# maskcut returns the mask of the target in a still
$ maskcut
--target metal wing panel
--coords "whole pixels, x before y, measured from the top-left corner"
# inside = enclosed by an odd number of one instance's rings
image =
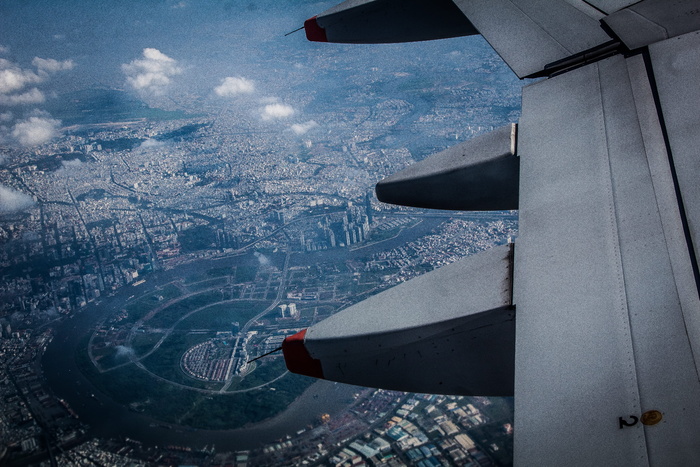
[[[526,77],[541,71],[546,65],[600,45],[610,40],[597,21],[565,1],[525,0],[454,0],[456,4],[470,21],[520,78]]]
[[[625,9],[612,14],[603,20],[606,24],[625,44],[630,49],[634,49],[654,43],[662,40],[698,30],[700,26],[700,5],[697,0],[675,0],[671,9],[667,0],[645,0]]]
[[[639,2],[639,0],[586,0],[586,2],[592,5],[599,10],[609,14],[622,9]]]
[[[697,151],[700,146],[700,114],[697,109],[700,98],[700,58],[700,33],[691,33],[686,35],[664,41],[650,46],[651,63],[656,81],[660,106],[662,110],[670,149],[677,176],[680,193],[687,218],[689,230],[696,258],[700,256],[700,186],[697,177],[700,172],[700,158]]]
[[[630,9],[626,9],[618,12],[605,18],[604,22],[623,42],[628,49],[634,50],[668,37],[667,32],[663,27],[636,13]]]
[[[377,198],[381,201],[393,204],[438,209],[465,210],[506,210],[518,208],[518,188],[519,162],[515,153],[516,125],[512,124],[456,145],[410,166],[403,170],[379,182],[376,187]]]
[[[305,342],[311,357],[319,361],[324,379],[359,385],[404,391],[440,394],[513,396],[514,331],[514,311],[506,306],[467,317],[458,318],[447,322],[437,322],[426,328],[417,329],[410,338],[405,332],[394,335],[356,336],[343,342],[333,340],[334,351],[345,350],[347,354],[326,354],[319,352],[312,335]],[[391,341],[378,345],[382,340]]]
[[[505,245],[469,257],[412,279],[369,298],[313,326],[307,336],[316,340],[315,348],[320,349],[325,339],[338,337],[339,329],[347,337],[389,333],[401,329],[419,328],[437,322],[442,322],[492,309],[510,305],[511,297],[510,285],[509,246]]]
[[[700,245],[700,187],[697,181],[697,175],[700,170],[700,161],[697,148],[700,147],[700,137],[698,130],[700,122],[696,103],[700,100],[700,84],[697,77],[700,72],[700,59],[697,51],[700,46],[700,37],[696,32],[686,35],[655,44],[649,48],[651,64],[658,91],[659,104],[661,109],[678,185],[678,193],[674,193],[674,198],[679,196],[687,222],[690,245],[683,242],[683,246],[675,252],[674,268],[676,277],[687,279],[683,282],[679,282],[679,291],[682,302],[687,329],[695,355],[700,357],[700,312],[697,269],[694,276],[691,261],[688,257],[688,247],[694,252],[697,261]],[[665,177],[664,188],[673,190],[674,180],[670,174]],[[674,235],[685,238],[686,233],[681,229]],[[700,372],[700,362],[696,362],[696,367]]]
[[[585,0],[565,0],[565,1],[585,14],[590,17],[596,20],[600,20],[605,17],[605,13],[599,9],[593,6]]]
[[[433,0],[429,2],[422,0],[348,0],[327,10],[306,22],[305,27],[308,40],[327,42],[356,43],[384,43],[418,41],[477,34],[476,30],[459,11],[451,0]]]
[[[600,458],[610,465],[623,465],[627,459],[646,459],[645,439],[633,430],[618,430],[618,416],[639,413],[640,404],[634,364],[615,218],[597,64],[523,88],[523,114],[519,127],[519,149],[521,168],[519,237],[515,260],[514,301],[518,314],[516,325],[516,347],[515,414],[518,431],[515,435],[516,462],[522,465],[538,465],[545,458],[550,465],[569,465],[574,458],[581,465],[594,465]]]
[[[670,173],[659,126],[655,127],[651,89],[641,57],[615,57],[525,88],[523,96],[523,117],[520,124],[521,184],[520,234],[515,265],[515,302],[518,312],[516,338],[516,453],[524,466],[558,454],[552,463],[594,464],[598,458],[612,465],[637,460],[639,464],[689,465],[697,458],[699,449],[694,436],[695,420],[700,416],[698,376],[682,310],[689,277],[677,275],[688,270],[679,256],[684,241],[677,228],[680,223],[674,195],[654,188],[668,182]],[[620,420],[631,422],[652,409],[663,413],[663,422],[654,426],[622,426]],[[544,444],[533,441],[543,439],[551,440]]]
[[[694,420],[700,417],[700,390],[694,358],[687,333],[676,282],[692,278],[674,276],[668,244],[660,211],[674,208],[676,200],[656,195],[650,169],[649,158],[661,157],[660,163],[666,162],[663,153],[647,153],[641,133],[637,108],[654,106],[648,92],[638,92],[635,100],[630,77],[634,78],[635,86],[650,87],[642,57],[635,57],[628,61],[619,57],[600,63],[601,90],[611,175],[611,180],[627,303],[642,412],[660,410],[665,419],[661,425],[639,427],[644,429],[650,463],[657,465],[684,465],[694,462],[698,454],[698,445],[694,431]],[[682,389],[669,391],[669,385]],[[676,218],[675,226],[680,226],[680,218]]]

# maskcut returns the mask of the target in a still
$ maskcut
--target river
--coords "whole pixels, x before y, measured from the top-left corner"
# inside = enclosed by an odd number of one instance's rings
[[[74,357],[78,344],[106,315],[122,306],[134,290],[129,287],[108,300],[108,304],[87,306],[82,312],[63,322],[56,329],[56,334],[43,356],[42,365],[46,379],[57,396],[66,400],[83,422],[90,426],[90,434],[107,438],[127,437],[147,444],[160,446],[173,445],[196,447],[215,444],[219,450],[235,450],[250,449],[280,439],[316,422],[323,413],[335,414],[343,410],[359,388],[353,386],[323,381],[316,382],[299,397],[283,412],[269,419],[244,428],[232,430],[196,430],[185,427],[170,427],[156,419],[132,411],[117,403],[94,387],[78,368]],[[150,287],[173,280],[170,270],[166,275],[157,273],[149,277]]]
[[[82,339],[102,320],[111,313],[122,308],[134,294],[139,295],[177,279],[212,268],[239,261],[250,261],[249,257],[239,256],[220,259],[199,260],[168,271],[159,271],[148,276],[145,284],[137,287],[125,286],[113,296],[97,304],[90,304],[83,311],[57,325],[55,337],[47,348],[42,360],[45,377],[56,395],[64,399],[90,428],[90,433],[96,436],[108,438],[128,437],[150,445],[165,446],[170,445],[189,446],[195,448],[215,444],[218,450],[237,450],[252,449],[290,435],[316,422],[323,413],[335,414],[347,407],[358,387],[325,381],[319,381],[313,384],[284,411],[271,418],[244,428],[232,430],[203,430],[177,426],[169,427],[158,420],[132,411],[117,403],[94,387],[78,369],[75,359],[76,348]],[[395,238],[354,251],[343,249],[292,255],[294,265],[353,259],[399,246],[426,234],[446,218],[427,218],[413,228],[407,229]]]

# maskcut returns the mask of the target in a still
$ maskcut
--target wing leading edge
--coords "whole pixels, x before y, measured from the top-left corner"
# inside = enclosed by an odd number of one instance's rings
[[[700,165],[697,103],[700,99],[700,6],[697,1],[559,0],[453,0],[472,28],[483,35],[519,77],[548,77],[523,88],[522,116],[516,130],[503,129],[447,150],[379,183],[377,197],[393,203],[442,209],[519,209],[519,231],[512,275],[505,283],[498,250],[471,257],[441,275],[442,268],[356,305],[308,329],[297,341],[321,365],[323,377],[347,382],[431,392],[496,395],[512,362],[515,405],[515,463],[523,465],[601,464],[692,465],[700,455],[695,421],[700,419],[700,280],[698,261],[700,238],[700,188],[695,179]],[[421,326],[436,330],[448,315],[467,326],[452,328],[449,338],[460,343],[452,363],[461,367],[452,380],[480,380],[477,385],[435,387],[435,374],[416,365],[388,365],[425,344]],[[362,4],[366,12],[373,1],[343,3],[333,12],[335,24],[317,22],[329,32],[343,22],[343,6]],[[490,360],[491,369],[477,369],[471,362],[495,348],[503,349],[500,359]],[[482,318],[490,331],[486,340],[469,342]],[[506,282],[513,295],[508,306],[493,299]],[[382,360],[381,378],[369,378],[359,374]],[[382,13],[396,28],[405,18],[385,8]],[[353,354],[348,343],[380,343],[364,346]],[[475,276],[487,280],[477,287],[469,285]],[[420,316],[420,325],[404,325]]]

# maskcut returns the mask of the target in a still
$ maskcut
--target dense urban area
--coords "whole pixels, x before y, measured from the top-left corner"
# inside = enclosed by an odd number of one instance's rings
[[[0,82],[0,465],[85,466],[187,465],[210,466],[483,466],[512,464],[512,399],[401,393],[316,380],[288,373],[278,349],[284,338],[385,289],[516,237],[518,214],[429,211],[386,205],[373,195],[376,182],[437,151],[518,119],[520,87],[483,41],[466,47],[426,45],[413,60],[391,52],[378,61],[368,50],[356,55],[270,42],[255,70],[284,76],[268,82],[230,72],[186,89],[175,84],[179,78],[197,81],[193,63],[143,44],[141,55],[116,66],[118,77],[91,81],[76,72],[87,62],[14,56],[7,36],[0,35],[0,71],[19,80],[13,89]],[[258,39],[232,32],[245,49]],[[168,3],[169,10],[185,12],[188,2]],[[213,21],[203,36],[217,30]]]

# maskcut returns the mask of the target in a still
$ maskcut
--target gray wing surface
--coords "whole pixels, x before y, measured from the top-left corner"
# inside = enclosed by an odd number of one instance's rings
[[[572,458],[587,466],[604,459],[607,465],[621,465],[634,459],[636,465],[691,465],[699,454],[694,420],[700,415],[697,352],[698,293],[669,161],[643,55],[626,58],[617,56],[524,88],[519,137],[521,165],[520,220],[515,262],[514,301],[516,308],[516,358],[515,397],[517,461],[523,465],[533,465],[546,458],[555,465],[568,464]],[[664,419],[651,427],[635,421],[651,410],[660,412]]]
[[[520,78],[537,74],[547,65],[594,48],[610,41],[610,37],[601,29],[598,21],[567,2],[561,1],[533,0],[454,0],[463,13]]]
[[[423,353],[405,350],[430,348],[421,329],[437,327],[451,339],[462,339],[453,363],[465,362],[451,387],[453,393],[505,393],[509,380],[504,374],[512,365],[515,403],[515,465],[694,465],[700,457],[700,442],[696,428],[700,415],[700,185],[697,181],[700,165],[700,0],[623,0],[453,0],[471,27],[483,35],[519,77],[544,77],[523,87],[522,116],[518,123],[441,152],[377,184],[377,196],[382,200],[401,205],[467,210],[519,209],[519,235],[514,248],[512,275],[505,275],[502,251],[485,252],[441,274],[439,270],[356,305],[315,326],[295,341],[318,368],[353,368],[357,375],[374,362],[405,359],[391,371],[388,365],[370,382],[364,377],[335,373],[331,379],[393,388],[409,382],[412,390],[440,391],[435,371]],[[474,364],[489,346],[468,341],[475,335],[492,337],[504,351],[493,362],[499,371],[479,371]],[[342,356],[350,341],[382,343],[381,351],[363,345],[360,360]],[[396,323],[409,323],[419,308],[420,322],[411,328]],[[342,13],[334,10],[334,22],[342,25]],[[476,384],[462,385],[473,372]],[[464,327],[443,327],[450,319]],[[383,18],[392,18],[391,9],[382,9]],[[484,279],[469,287],[470,276]],[[285,350],[287,364],[297,357]],[[442,356],[448,346],[433,346]],[[430,34],[439,37],[432,22]]]

